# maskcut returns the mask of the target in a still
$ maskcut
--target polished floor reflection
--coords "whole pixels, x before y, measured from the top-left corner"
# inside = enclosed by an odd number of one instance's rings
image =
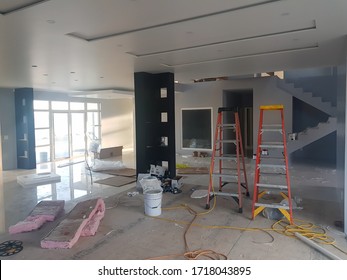
[[[184,175],[183,179],[182,194],[163,193],[163,211],[159,218],[165,218],[166,220],[155,219],[144,215],[144,200],[143,195],[128,196],[126,192],[135,190],[135,182],[121,187],[115,187],[94,183],[99,179],[111,177],[104,173],[87,171],[83,159],[75,159],[74,165],[68,161],[40,164],[36,170],[22,170],[4,171],[0,180],[1,186],[0,199],[1,213],[0,222],[1,228],[0,243],[10,239],[21,240],[24,245],[23,251],[6,259],[145,259],[184,251],[184,233],[187,222],[191,221],[193,215],[183,209],[174,208],[178,205],[188,205],[199,212],[205,212],[206,199],[191,199],[194,190],[207,189],[209,175]],[[8,235],[8,227],[25,218],[40,200],[65,200],[65,213],[67,213],[80,201],[101,196],[106,202],[106,213],[95,236],[81,239],[73,248],[49,250],[40,248],[40,240],[54,228],[55,223],[45,225],[39,230],[27,233]],[[295,211],[294,218],[309,221],[322,227],[337,240],[338,246],[347,252],[347,243],[341,228],[335,226],[336,221],[342,220],[343,214],[342,190],[337,184],[335,167],[306,164],[294,164],[290,168],[293,198],[304,209]],[[269,242],[270,236],[262,232],[254,233],[246,231],[193,227],[187,236],[190,248],[199,249],[211,249],[221,252],[230,259],[326,259],[326,257],[300,241],[271,232],[274,241]],[[235,200],[224,197],[218,199],[217,205],[211,213],[199,217],[198,222],[207,225],[233,226],[245,228],[271,228],[274,221],[259,215],[255,220],[251,220],[251,199],[245,197],[243,214],[236,212]],[[61,175],[61,182],[25,188],[16,182],[17,175],[36,173],[53,172]],[[198,167],[209,167],[210,158],[197,158],[190,156],[177,156],[177,163]],[[121,161],[126,167],[135,168],[135,162],[133,153],[124,153],[122,157],[110,159],[112,161]],[[246,163],[248,181],[251,194],[254,174],[254,160],[248,159]],[[346,255],[332,248],[342,259],[347,259]],[[176,220],[173,223],[167,220]]]
[[[1,212],[4,217],[4,225],[1,229],[2,232],[6,232],[6,229],[10,226],[25,218],[28,214],[35,206],[39,202],[43,200],[66,200],[66,209],[71,209],[78,201],[92,197],[103,197],[115,194],[125,190],[131,186],[120,187],[116,188],[105,185],[94,183],[95,180],[106,178],[112,176],[98,172],[94,172],[90,173],[86,166],[84,158],[78,158],[74,160],[64,160],[51,163],[46,163],[38,164],[36,170],[19,170],[3,171],[0,183],[1,189],[0,206],[2,210]],[[31,187],[24,187],[17,183],[17,176],[21,175],[39,173],[45,173],[50,172],[61,175],[61,181],[57,183],[45,184]],[[108,160],[121,162],[128,167],[134,168],[134,155],[131,153],[125,154],[121,157],[116,157]],[[94,164],[89,158],[89,165]]]

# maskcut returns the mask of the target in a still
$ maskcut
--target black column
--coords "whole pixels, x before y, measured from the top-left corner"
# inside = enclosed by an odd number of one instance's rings
[[[136,131],[136,166],[137,174],[142,173],[149,173],[150,164],[164,166],[163,162],[168,162],[168,167],[169,177],[172,178],[176,176],[176,162],[175,139],[175,120],[174,87],[174,73],[168,73],[152,74],[143,72],[138,72],[134,74],[135,86],[135,109]]]
[[[34,113],[33,106],[33,88],[21,88],[19,89],[15,89],[14,93],[15,95],[15,103],[16,125],[17,152],[17,168],[24,169],[36,169],[35,139]]]

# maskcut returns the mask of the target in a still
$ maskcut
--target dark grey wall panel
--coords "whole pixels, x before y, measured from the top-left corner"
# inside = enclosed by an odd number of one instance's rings
[[[158,165],[163,165],[163,161],[168,162],[168,166],[169,176],[172,178],[176,176],[175,122],[175,106],[174,77],[173,73],[167,73],[153,74],[142,72],[138,72],[134,74],[135,86],[135,112],[136,134],[136,164],[137,174],[148,172],[151,164]],[[166,89],[166,98],[161,95],[161,89]],[[165,122],[163,122],[162,113],[166,113]]]

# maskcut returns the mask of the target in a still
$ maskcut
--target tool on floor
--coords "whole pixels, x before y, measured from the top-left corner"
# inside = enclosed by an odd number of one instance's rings
[[[237,108],[230,108],[222,107],[218,109],[218,114],[216,128],[210,167],[210,173],[208,193],[207,198],[206,209],[210,209],[210,201],[216,196],[225,196],[232,197],[238,204],[238,212],[242,213],[242,188],[245,188],[245,194],[249,196],[245,163],[240,125],[239,116]],[[214,178],[217,178],[219,187],[219,192],[214,192],[213,188]],[[236,185],[237,187],[237,192],[232,188]]]
[[[284,105],[267,105],[265,106],[260,106],[260,113],[258,133],[258,140],[256,152],[256,158],[254,182],[254,191],[252,207],[252,220],[265,209],[271,208],[275,210],[280,211],[291,224],[293,223],[292,209],[293,209],[290,186],[290,178],[289,173],[284,120]],[[280,116],[281,123],[272,123]],[[265,122],[270,124],[264,124],[264,114],[266,111]],[[279,196],[281,200],[276,202]]]
[[[22,241],[16,240],[8,240],[10,241],[6,241],[0,244],[0,257],[4,257],[11,256],[20,252],[23,248],[22,243],[23,245]]]

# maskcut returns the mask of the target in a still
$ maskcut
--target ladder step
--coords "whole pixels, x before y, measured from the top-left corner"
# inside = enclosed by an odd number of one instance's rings
[[[264,124],[263,123],[262,128],[269,127],[276,128],[274,127],[281,128],[282,128],[282,124]]]
[[[218,127],[228,129],[233,129],[237,126],[234,124],[219,124]]]
[[[283,142],[270,142],[266,143],[259,145],[259,147],[264,148],[284,148],[284,146]]]
[[[235,155],[224,155],[222,156],[215,156],[214,159],[221,160],[237,160],[237,156]]]
[[[260,183],[256,184],[258,186],[256,187],[264,188],[279,189],[284,190],[288,189],[286,185],[282,185],[270,184],[265,184]]]
[[[263,132],[278,132],[282,133],[282,128],[278,129],[274,128],[264,128],[260,130]]]
[[[232,193],[220,192],[215,192],[214,195],[219,196],[223,196],[234,197],[238,197],[240,196],[236,193]]]
[[[286,165],[274,164],[258,164],[258,167],[261,168],[277,168],[286,169]]]
[[[263,110],[283,110],[284,108],[284,106],[280,104],[279,105],[275,104],[277,105],[264,105],[260,106],[260,109]]]
[[[289,206],[280,204],[278,203],[267,204],[265,203],[255,203],[254,205],[258,207],[274,208],[278,209],[280,208],[288,210],[290,209]]]
[[[232,128],[236,127],[236,124],[232,123],[222,123],[218,124],[218,127],[221,127],[230,128],[228,127]]]
[[[220,143],[232,143],[236,144],[238,142],[235,140],[218,140],[215,142]]]
[[[227,178],[232,179],[236,179],[239,177],[236,175],[229,174],[217,173],[212,173],[213,176],[224,178],[229,179]]]

